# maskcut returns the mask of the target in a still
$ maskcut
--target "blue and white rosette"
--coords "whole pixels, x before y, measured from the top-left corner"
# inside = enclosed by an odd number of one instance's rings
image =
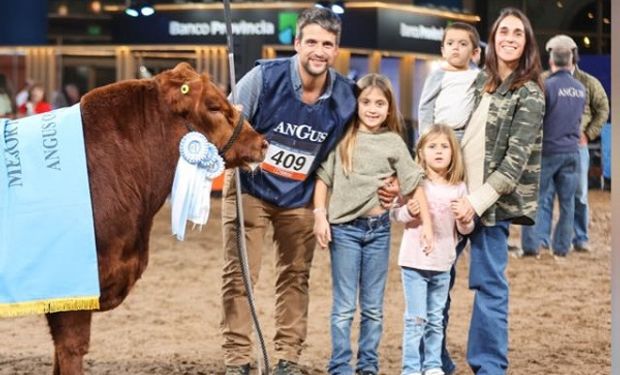
[[[172,213],[171,217],[172,233],[179,241],[184,239],[186,224],[188,220],[195,224],[201,226],[207,223],[210,207],[210,197],[212,186],[212,180],[224,171],[224,162],[217,149],[205,136],[200,133],[193,131],[182,137],[179,147],[180,155],[175,174],[171,196]]]

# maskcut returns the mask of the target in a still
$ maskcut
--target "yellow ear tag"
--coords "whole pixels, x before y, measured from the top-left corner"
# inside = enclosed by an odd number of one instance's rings
[[[185,95],[189,93],[190,89],[189,85],[187,84],[183,84],[180,89],[182,94]]]

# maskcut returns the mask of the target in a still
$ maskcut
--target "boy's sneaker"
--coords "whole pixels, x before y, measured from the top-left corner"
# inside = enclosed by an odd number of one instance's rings
[[[249,375],[250,373],[250,367],[249,363],[244,365],[238,366],[226,366],[226,370],[225,375]]]
[[[422,373],[420,372],[416,372],[407,374],[405,375],[422,375]]]
[[[279,361],[274,370],[274,375],[304,375],[304,374],[298,364],[296,363],[284,360],[279,360]]]
[[[433,369],[426,370],[424,373],[424,375],[445,375],[445,374],[441,368],[431,368]]]
[[[363,370],[355,372],[357,373],[355,374],[359,375],[377,375],[377,373],[373,371],[367,370]]]

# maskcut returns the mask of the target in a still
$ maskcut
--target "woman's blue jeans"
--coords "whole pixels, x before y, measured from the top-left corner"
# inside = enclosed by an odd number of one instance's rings
[[[331,320],[332,353],[328,368],[329,374],[350,375],[355,372],[351,364],[352,352],[350,339],[351,327],[359,297],[361,318],[356,371],[378,372],[378,349],[383,329],[383,302],[389,262],[390,238],[390,223],[388,213],[382,215],[368,218],[359,218],[343,224],[332,225],[332,242],[330,247],[333,297]]]
[[[507,242],[509,233],[508,228],[510,222],[504,221],[489,227],[478,224],[469,237],[471,245],[469,277],[469,288],[474,291],[474,299],[468,339],[467,358],[469,364],[474,373],[478,375],[505,375],[508,365],[508,308],[509,288],[507,278],[505,273],[508,260]]]

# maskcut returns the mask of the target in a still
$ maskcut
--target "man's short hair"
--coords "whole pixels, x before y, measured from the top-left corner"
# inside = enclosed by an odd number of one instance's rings
[[[547,52],[551,52],[551,51],[559,48],[563,48],[572,51],[573,59],[573,63],[577,64],[579,60],[578,47],[575,41],[570,37],[566,35],[562,34],[558,34],[550,39],[546,44],[545,48]]]
[[[571,61],[572,55],[572,51],[569,49],[561,47],[556,47],[558,48],[553,48],[550,52],[550,58],[555,66],[559,68],[565,68],[569,66]]]
[[[303,29],[310,24],[316,24],[336,36],[336,44],[339,45],[341,33],[341,19],[333,12],[326,8],[312,7],[304,10],[300,15],[297,21],[296,34],[296,38],[301,40],[303,36]]]

